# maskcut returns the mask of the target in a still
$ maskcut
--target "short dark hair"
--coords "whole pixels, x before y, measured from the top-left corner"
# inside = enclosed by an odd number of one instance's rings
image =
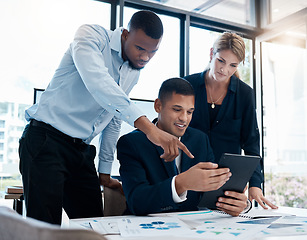
[[[173,93],[179,94],[187,96],[195,96],[195,93],[193,88],[191,84],[186,80],[185,79],[176,77],[177,78],[171,78],[164,81],[161,86],[159,92],[158,97],[161,101],[163,103],[172,96]]]
[[[163,25],[161,20],[154,12],[147,10],[142,10],[133,14],[133,15],[128,25],[128,29],[129,31],[134,30],[136,30],[140,29],[144,31],[146,35],[154,39],[159,39],[162,37],[163,33]]]

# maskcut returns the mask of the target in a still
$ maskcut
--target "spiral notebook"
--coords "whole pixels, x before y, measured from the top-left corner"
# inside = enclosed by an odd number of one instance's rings
[[[215,220],[219,219],[228,218],[232,216],[220,210],[213,210],[207,209],[206,210],[196,211],[176,212],[156,213],[147,215],[150,216],[160,216],[177,217],[182,220],[196,220],[203,219],[210,220],[215,219]],[[296,216],[291,214],[281,213],[280,211],[272,209],[263,209],[261,207],[257,208],[252,208],[249,213],[239,214],[239,216],[237,217],[248,219],[252,219],[257,220],[266,219],[270,218],[275,220],[278,218],[286,216]]]
[[[238,217],[250,219],[257,219],[274,218],[279,218],[283,216],[285,216],[285,214],[283,214],[277,213],[271,210],[264,210],[252,209],[250,212],[246,213],[239,214]],[[219,210],[211,210],[214,212],[225,215],[229,215],[230,216],[229,214]],[[287,213],[286,215],[288,215]]]

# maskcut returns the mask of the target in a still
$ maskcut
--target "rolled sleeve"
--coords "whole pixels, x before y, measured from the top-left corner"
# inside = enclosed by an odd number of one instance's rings
[[[115,117],[113,117],[109,124],[106,127],[102,132],[100,136],[99,160],[98,167],[98,173],[111,174],[112,164],[114,160],[114,155],[116,147],[116,145],[119,135],[122,121],[119,119]]]
[[[99,160],[99,164],[98,171],[100,173],[107,174],[111,174],[112,166],[113,161],[101,160],[100,162]]]

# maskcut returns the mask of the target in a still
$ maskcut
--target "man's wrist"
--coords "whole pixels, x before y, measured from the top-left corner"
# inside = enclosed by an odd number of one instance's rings
[[[102,185],[108,185],[110,182],[111,178],[110,174],[99,173],[99,178],[101,186]]]
[[[152,129],[156,128],[156,126],[151,122],[149,120],[144,114],[143,116],[141,116],[134,122],[134,126],[140,130],[147,135],[148,133],[152,131]]]
[[[188,190],[189,189],[186,189],[184,184],[185,182],[184,176],[184,172],[180,173],[180,174],[176,176],[175,181],[175,185],[176,191],[179,196],[184,192]]]

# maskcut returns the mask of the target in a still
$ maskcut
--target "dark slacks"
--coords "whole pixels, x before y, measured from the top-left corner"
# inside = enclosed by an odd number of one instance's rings
[[[33,120],[26,128],[23,135],[20,140],[19,152],[20,160],[20,171],[22,175],[27,216],[50,223],[57,224],[61,224],[62,214],[62,206],[70,218],[79,218],[103,216],[102,197],[99,181],[95,167],[94,162],[96,151],[94,146],[86,144],[82,142],[75,142],[68,136],[54,129],[54,131],[43,127],[33,126]]]

